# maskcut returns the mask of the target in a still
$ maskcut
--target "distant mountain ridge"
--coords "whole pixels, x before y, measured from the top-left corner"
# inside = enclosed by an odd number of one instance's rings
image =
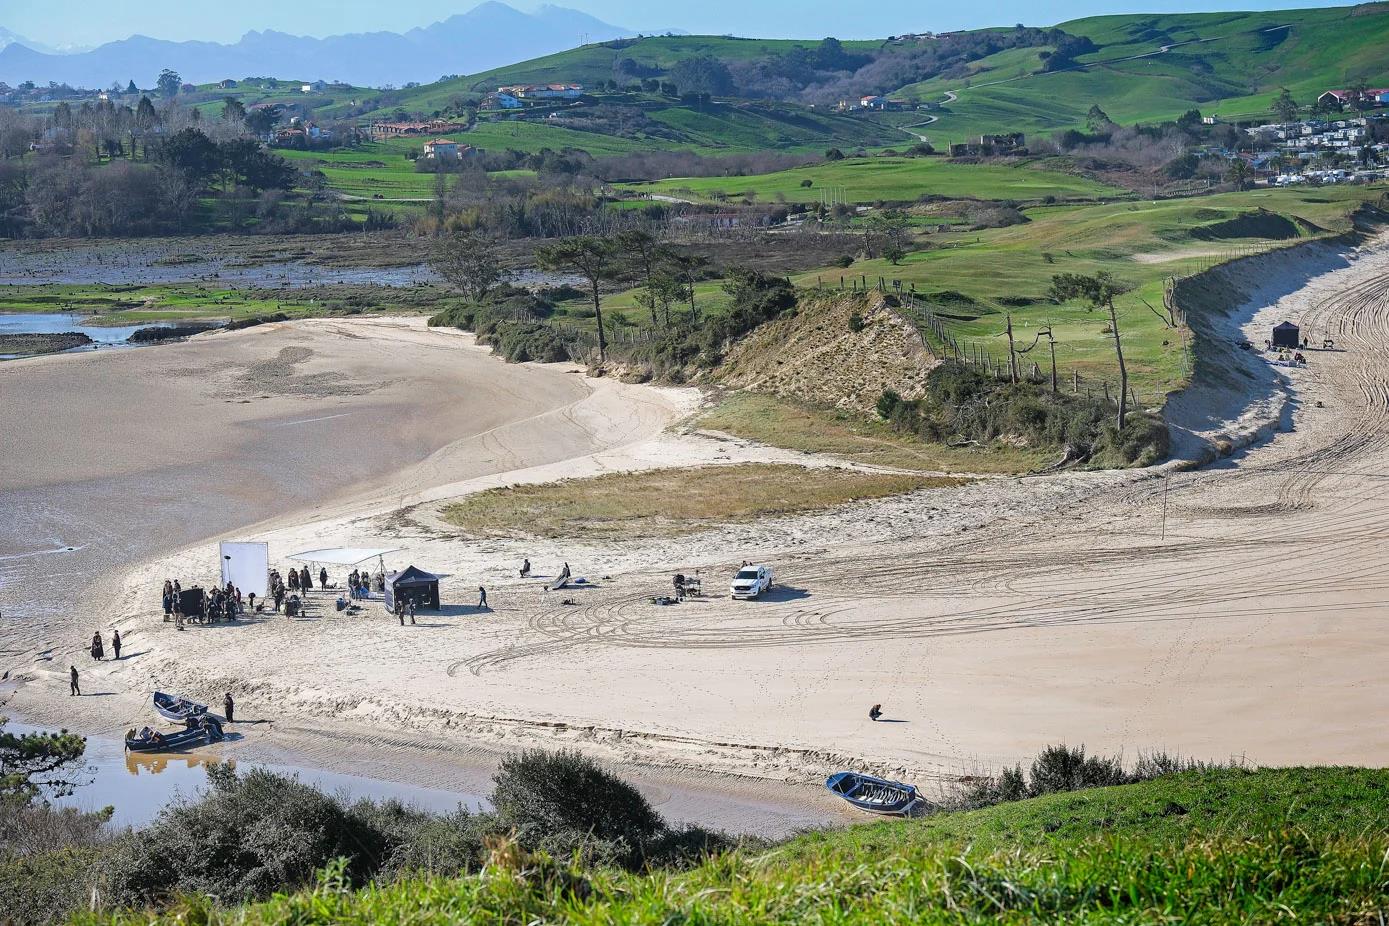
[[[605,41],[631,34],[629,30],[603,22],[581,11],[547,5],[530,14],[492,0],[467,12],[403,33],[384,32],[356,33],[316,38],[268,30],[247,32],[236,44],[193,41],[177,42],[136,35],[79,53],[59,54],[37,48],[9,30],[0,29],[0,80],[13,85],[28,80],[43,84],[53,81],[77,86],[100,87],[134,80],[140,87],[152,86],[161,68],[172,68],[189,82],[204,83],[230,77],[263,76],[332,80],[367,86],[435,81],[445,74],[473,73],[574,47],[585,41]]]

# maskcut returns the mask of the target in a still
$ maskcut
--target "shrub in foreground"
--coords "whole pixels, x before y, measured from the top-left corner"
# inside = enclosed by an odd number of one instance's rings
[[[156,822],[120,843],[108,860],[112,899],[134,906],[164,900],[180,893],[212,894],[226,902],[254,899],[309,883],[319,869],[335,858],[347,858],[346,874],[356,883],[365,882],[380,866],[388,851],[385,833],[339,801],[298,780],[258,769],[241,774],[226,766],[208,766],[211,791],[202,800],[170,807]]]
[[[592,853],[605,860],[630,863],[644,856],[647,845],[665,829],[664,821],[637,790],[580,753],[568,751],[553,752],[529,751],[504,759],[496,776],[492,802],[503,826],[514,830],[523,845],[546,849],[554,854],[567,854],[576,850]]]

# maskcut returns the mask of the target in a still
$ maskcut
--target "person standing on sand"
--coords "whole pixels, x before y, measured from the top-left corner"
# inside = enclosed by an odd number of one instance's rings
[[[479,586],[478,590],[480,597],[478,608],[480,610],[489,610],[487,602],[487,595],[485,587]]]
[[[411,598],[408,605],[408,610],[411,626],[416,624],[415,616],[416,610],[416,601],[412,598]]]
[[[328,573],[325,567],[321,567],[319,573],[320,589],[327,589],[328,581]]]
[[[298,592],[300,583],[298,571],[291,568],[289,571],[288,588],[291,593]]]
[[[78,671],[74,665],[70,665],[70,696],[81,696],[79,685],[79,675]]]
[[[104,657],[104,648],[100,633],[98,632],[93,635],[91,646],[91,654],[93,659],[100,662]]]
[[[120,654],[121,650],[121,638],[118,629],[113,632],[112,647],[115,661],[121,658]]]
[[[224,715],[227,722],[230,723],[234,721],[234,709],[235,707],[234,700],[229,692],[224,695]]]
[[[308,591],[312,590],[312,579],[307,566],[301,567],[300,577],[301,592],[306,596]]]

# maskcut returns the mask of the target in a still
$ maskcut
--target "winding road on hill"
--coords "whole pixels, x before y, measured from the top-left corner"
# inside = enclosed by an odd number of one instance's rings
[[[1049,71],[1031,73],[979,83],[972,83],[961,90],[996,86],[1044,77],[1056,74],[1083,71],[1096,67],[1153,58],[1169,53],[1173,50],[1189,46],[1217,42],[1241,36],[1268,33],[1290,28],[1294,24],[1286,23],[1278,25],[1243,31],[1226,36],[1191,39],[1185,41],[1165,44],[1150,52],[1094,61]],[[958,100],[958,91],[947,89],[938,105],[947,105]],[[938,121],[939,117],[932,116],[930,122]]]

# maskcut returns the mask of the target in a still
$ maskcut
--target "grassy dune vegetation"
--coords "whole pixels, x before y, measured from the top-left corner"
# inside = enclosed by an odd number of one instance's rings
[[[940,246],[911,253],[897,267],[884,260],[858,260],[850,268],[806,273],[792,279],[801,287],[837,287],[841,277],[898,280],[921,295],[956,338],[978,345],[996,357],[1007,358],[1006,321],[1010,314],[1020,348],[1031,345],[1041,329],[1050,324],[1057,342],[1057,362],[1063,378],[1075,371],[1088,379],[1117,381],[1113,344],[1099,315],[1078,304],[1056,305],[1046,296],[1053,274],[1108,271],[1137,287],[1115,302],[1132,384],[1144,405],[1160,405],[1166,393],[1182,385],[1191,369],[1183,332],[1167,326],[1162,317],[1164,279],[1198,270],[1243,248],[1275,247],[1350,229],[1349,214],[1364,201],[1378,199],[1379,191],[1363,188],[1327,188],[1312,190],[1262,190],[1186,199],[1046,207],[1027,210],[1029,221],[1007,227],[941,235]],[[1045,342],[1028,357],[1049,370]],[[1274,215],[1250,221],[1261,209]]]
[[[562,536],[645,537],[687,533],[737,520],[822,509],[857,500],[879,498],[929,487],[954,487],[962,480],[926,476],[864,473],[838,469],[813,469],[781,464],[740,464],[613,474],[535,485],[525,485],[487,490],[445,507],[444,519],[471,536]]]
[[[316,889],[230,910],[216,910],[207,899],[186,899],[157,922],[262,924],[375,923],[836,923],[1151,923],[1380,922],[1389,906],[1384,860],[1389,847],[1389,772],[1364,769],[1245,770],[1183,773],[1138,784],[1050,795],[978,810],[815,833],[770,848],[750,847],[713,856],[689,871],[634,873],[580,867],[506,844],[496,844],[482,872],[458,877],[418,878],[352,891],[331,872]],[[83,922],[145,922],[135,915]]]
[[[1083,177],[1028,163],[1002,165],[965,164],[932,157],[901,158],[880,157],[847,159],[767,174],[741,177],[679,178],[648,183],[624,185],[626,189],[709,201],[714,197],[762,201],[819,202],[834,196],[836,201],[862,204],[880,201],[912,202],[924,196],[1041,202],[1049,196],[1062,200],[1123,196],[1126,191]]]
[[[763,393],[735,391],[697,419],[697,426],[778,447],[812,453],[829,454],[856,463],[930,472],[991,473],[1018,473],[1031,471],[1043,463],[1046,455],[1020,448],[1000,447],[987,450],[951,447],[940,443],[924,443],[895,431],[887,423],[840,410],[822,408]]]
[[[948,89],[958,92],[958,101],[942,103],[939,122],[927,130],[935,140],[958,141],[972,134],[1009,130],[1032,133],[1084,127],[1086,112],[1095,102],[1120,123],[1168,121],[1193,108],[1231,120],[1266,117],[1281,86],[1287,86],[1304,106],[1325,90],[1342,86],[1350,75],[1363,76],[1374,87],[1389,81],[1389,67],[1380,38],[1389,32],[1389,8],[1380,3],[1352,7],[1243,13],[1142,14],[1094,17],[1060,24],[1067,33],[1091,38],[1099,50],[1079,57],[1077,69],[1042,74],[1037,49],[1009,50],[972,63],[969,78],[938,78],[910,85],[902,93],[913,99],[938,103]],[[1177,45],[1170,52],[1156,54],[1163,45]]]

